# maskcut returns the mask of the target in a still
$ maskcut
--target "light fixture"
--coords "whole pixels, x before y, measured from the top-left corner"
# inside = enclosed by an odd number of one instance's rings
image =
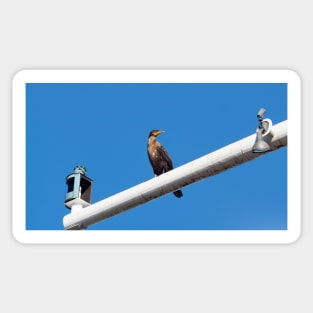
[[[261,108],[258,113],[257,116],[259,122],[259,126],[256,132],[257,132],[256,140],[252,150],[253,153],[264,153],[271,150],[270,146],[265,140],[266,137],[270,132],[272,124],[271,120],[268,119],[264,120],[263,117],[266,112],[265,108]]]
[[[86,168],[83,166],[76,166],[74,169],[74,173],[70,174],[66,177],[66,182],[68,189],[66,194],[64,203],[67,208],[71,209],[71,212],[77,211],[85,207],[90,205],[91,201],[92,179],[86,176]]]

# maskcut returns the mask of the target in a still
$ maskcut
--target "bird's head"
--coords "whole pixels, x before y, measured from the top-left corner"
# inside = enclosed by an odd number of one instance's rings
[[[164,133],[166,131],[160,130],[153,130],[149,133],[149,137],[153,136],[156,137],[160,134]]]

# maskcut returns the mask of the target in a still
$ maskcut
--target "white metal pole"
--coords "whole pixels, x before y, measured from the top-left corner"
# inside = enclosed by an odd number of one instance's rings
[[[64,216],[63,220],[64,228],[68,230],[75,229],[82,229],[115,215],[130,209],[185,186],[196,182],[200,180],[220,173],[230,168],[234,167],[263,155],[262,153],[253,153],[252,148],[256,139],[256,135],[254,134],[181,166],[173,170],[107,198],[84,208]],[[287,145],[287,120],[273,126],[266,139],[270,142],[271,152]]]

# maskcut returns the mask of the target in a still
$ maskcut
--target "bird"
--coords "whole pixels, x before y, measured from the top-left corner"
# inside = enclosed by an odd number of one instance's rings
[[[149,132],[148,140],[147,149],[149,160],[153,169],[154,175],[158,176],[173,169],[173,164],[171,159],[168,153],[164,147],[157,141],[156,137],[160,134],[164,133],[166,131],[160,130],[153,130]],[[173,192],[174,195],[179,198],[183,196],[183,194],[181,190],[177,190]]]

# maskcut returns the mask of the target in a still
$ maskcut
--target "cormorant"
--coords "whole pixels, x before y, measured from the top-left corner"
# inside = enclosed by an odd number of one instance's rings
[[[160,130],[152,130],[149,134],[147,147],[148,155],[149,159],[155,175],[157,176],[169,171],[173,169],[173,166],[172,161],[169,155],[165,149],[156,139],[156,137],[160,134],[164,133],[164,131]],[[175,196],[179,198],[183,196],[183,194],[181,190],[177,190],[173,192]]]

